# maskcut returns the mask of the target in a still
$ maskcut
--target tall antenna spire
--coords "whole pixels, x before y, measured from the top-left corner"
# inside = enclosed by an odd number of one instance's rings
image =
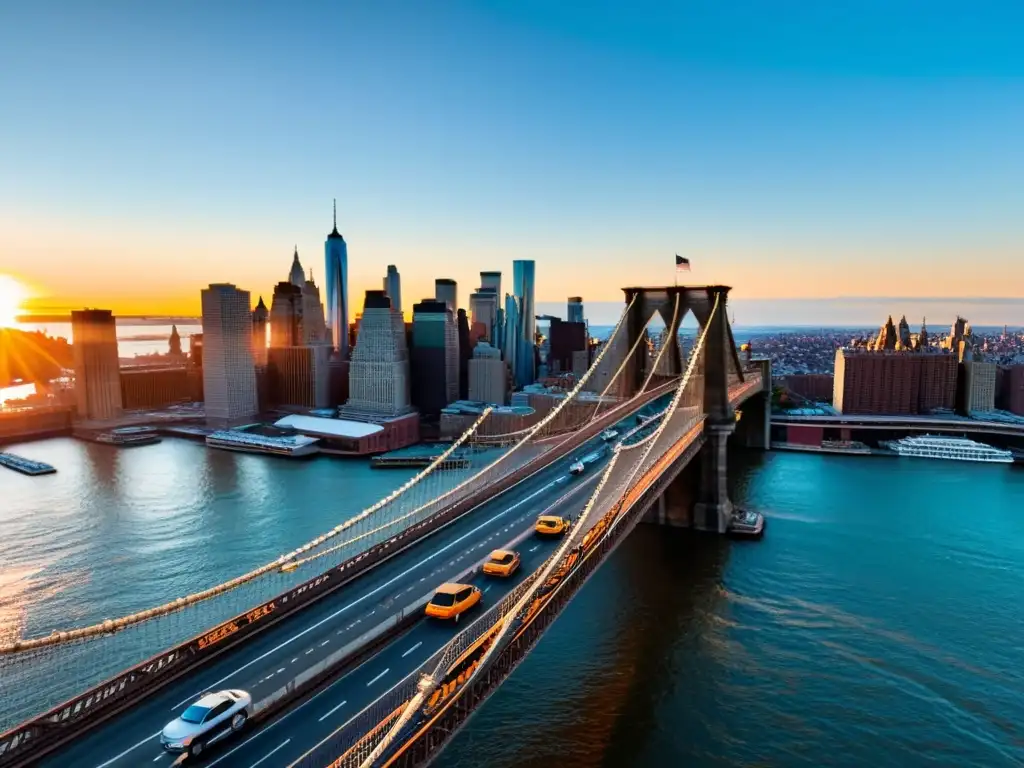
[[[337,228],[336,204],[336,197],[333,201],[333,225],[335,231]]]

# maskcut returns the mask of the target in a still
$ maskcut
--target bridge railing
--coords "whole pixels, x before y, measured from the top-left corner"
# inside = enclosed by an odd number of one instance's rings
[[[646,475],[623,503],[622,523],[611,531],[610,535],[599,539],[595,546],[551,593],[542,608],[534,613],[509,642],[458,697],[453,697],[450,705],[437,711],[417,728],[408,739],[387,756],[374,764],[391,768],[408,768],[429,763],[466,721],[494,692],[528,654],[546,631],[596,570],[627,535],[668,483],[650,479]],[[671,462],[682,466],[688,463],[703,444],[703,436],[698,434]],[[361,764],[362,755],[343,755],[330,764],[330,768],[355,768]]]
[[[622,510],[630,505],[633,479],[644,467],[655,446],[673,421],[701,354],[707,332],[706,326],[691,353],[686,372],[667,409],[664,418],[650,436],[642,438],[632,446],[636,453],[626,477],[609,487],[609,494],[603,501],[611,501],[610,507],[579,541],[575,535],[568,536],[539,571],[534,583],[519,601],[511,613],[496,626],[494,636],[486,639],[478,647],[478,658],[465,660],[461,668],[451,668],[448,675],[459,674],[456,680],[443,681],[443,669],[425,678],[412,699],[391,726],[376,728],[353,749],[346,759],[339,759],[334,765],[359,765],[363,768],[373,765],[379,757],[389,753],[408,728],[414,728],[438,706],[442,712],[458,706],[465,691],[492,666],[495,657],[503,652],[520,627],[528,623],[566,579],[580,567],[579,557],[588,558],[603,542],[613,539]],[[586,522],[600,504],[603,490],[615,474],[619,460],[627,449],[620,443],[578,521],[579,530],[583,530]],[[655,371],[668,345],[663,345],[653,365]],[[677,294],[672,323],[673,328],[679,309],[679,298]],[[711,317],[720,305],[717,297]]]
[[[322,768],[333,761],[337,756],[346,752],[373,730],[389,722],[391,717],[415,695],[421,678],[425,675],[430,674],[440,665],[449,665],[494,627],[498,621],[528,588],[532,582],[532,576],[526,579],[506,596],[502,601],[489,608],[455,638],[452,643],[440,649],[370,705],[333,732],[295,761],[288,768]]]

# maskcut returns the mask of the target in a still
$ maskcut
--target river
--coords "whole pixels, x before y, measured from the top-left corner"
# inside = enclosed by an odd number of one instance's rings
[[[621,766],[1021,766],[1024,760],[1024,640],[1021,599],[1024,582],[1024,471],[1003,465],[968,465],[908,459],[777,453],[732,455],[733,497],[767,514],[768,528],[761,542],[731,542],[641,525],[581,591],[528,658],[473,719],[437,762],[438,768],[497,768]]]
[[[732,455],[733,498],[766,513],[768,530],[761,542],[732,542],[647,526],[639,527],[585,587],[535,650],[438,760],[441,768],[536,766],[913,766],[1009,766],[1024,763],[1024,649],[1020,599],[1024,576],[1024,536],[1020,536],[1024,471],[1003,465],[970,465],[876,457],[851,457],[773,452]],[[178,439],[130,450],[56,438],[12,447],[14,452],[56,464],[59,474],[34,479],[1,471],[0,625],[42,631],[113,615],[232,576],[334,525],[341,515],[407,478],[409,473],[373,471],[363,462],[319,458],[299,463],[216,451]]]

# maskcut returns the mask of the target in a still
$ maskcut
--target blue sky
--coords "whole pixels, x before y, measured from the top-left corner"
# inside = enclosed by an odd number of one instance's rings
[[[31,286],[40,305],[82,302],[188,308],[205,282],[227,280],[264,295],[286,274],[293,244],[319,274],[333,196],[349,246],[354,296],[378,284],[389,262],[399,266],[407,299],[431,293],[433,276],[456,277],[464,302],[481,268],[510,272],[512,258],[537,259],[539,300],[579,293],[592,300],[617,300],[621,284],[672,280],[672,253],[690,255],[694,282],[728,282],[741,297],[764,299],[832,296],[1024,296],[1024,3],[826,2],[384,2],[325,3],[9,3],[0,8],[0,266]]]

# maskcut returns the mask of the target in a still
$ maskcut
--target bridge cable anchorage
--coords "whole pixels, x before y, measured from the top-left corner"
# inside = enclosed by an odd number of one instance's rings
[[[49,635],[0,643],[0,669],[13,690],[22,692],[0,716],[0,730],[57,703],[128,670],[162,648],[172,652],[178,644],[224,626],[229,621],[265,607],[294,588],[306,589],[296,571],[309,562],[325,559],[332,567],[356,560],[437,513],[441,509],[518,470],[521,462],[509,460],[519,455],[523,465],[532,458],[523,447],[535,444],[566,414],[598,368],[614,350],[635,296],[623,311],[606,343],[587,371],[568,395],[532,428],[520,431],[514,444],[495,457],[485,443],[475,443],[493,418],[493,408],[487,408],[446,450],[407,482],[366,508],[317,537],[263,565],[207,589],[140,611],[80,628],[55,630]],[[54,664],[75,674],[50,675],[52,664],[39,663],[39,655],[61,651]],[[457,449],[468,447],[471,457],[469,470],[453,461]],[[558,446],[541,446],[547,451]]]
[[[515,606],[503,614],[496,625],[498,630],[483,654],[455,690],[452,701],[460,697],[481,671],[487,668],[496,651],[503,647],[503,640],[517,619],[521,619],[537,593],[547,582],[555,568],[563,564],[570,549],[574,547],[579,531],[583,529],[625,449],[621,443],[615,446],[613,455],[600,480],[570,532],[556,551],[539,570],[530,587],[516,602]],[[454,662],[452,654],[446,653],[434,674],[424,677],[422,684],[397,720],[391,720],[392,724],[385,735],[368,753],[358,752],[360,768],[370,768],[392,745],[397,736],[420,710],[445,676],[444,664]],[[651,439],[642,441],[648,446],[635,466],[625,485],[630,485],[677,408],[690,380],[705,341],[710,322],[709,318],[690,356],[685,374]],[[653,366],[655,371],[668,344],[664,344]],[[674,327],[680,301],[677,294],[673,320],[670,327]],[[717,296],[711,317],[718,310],[719,300]],[[608,535],[617,516],[608,527],[602,538]],[[458,637],[448,647],[459,647]]]

